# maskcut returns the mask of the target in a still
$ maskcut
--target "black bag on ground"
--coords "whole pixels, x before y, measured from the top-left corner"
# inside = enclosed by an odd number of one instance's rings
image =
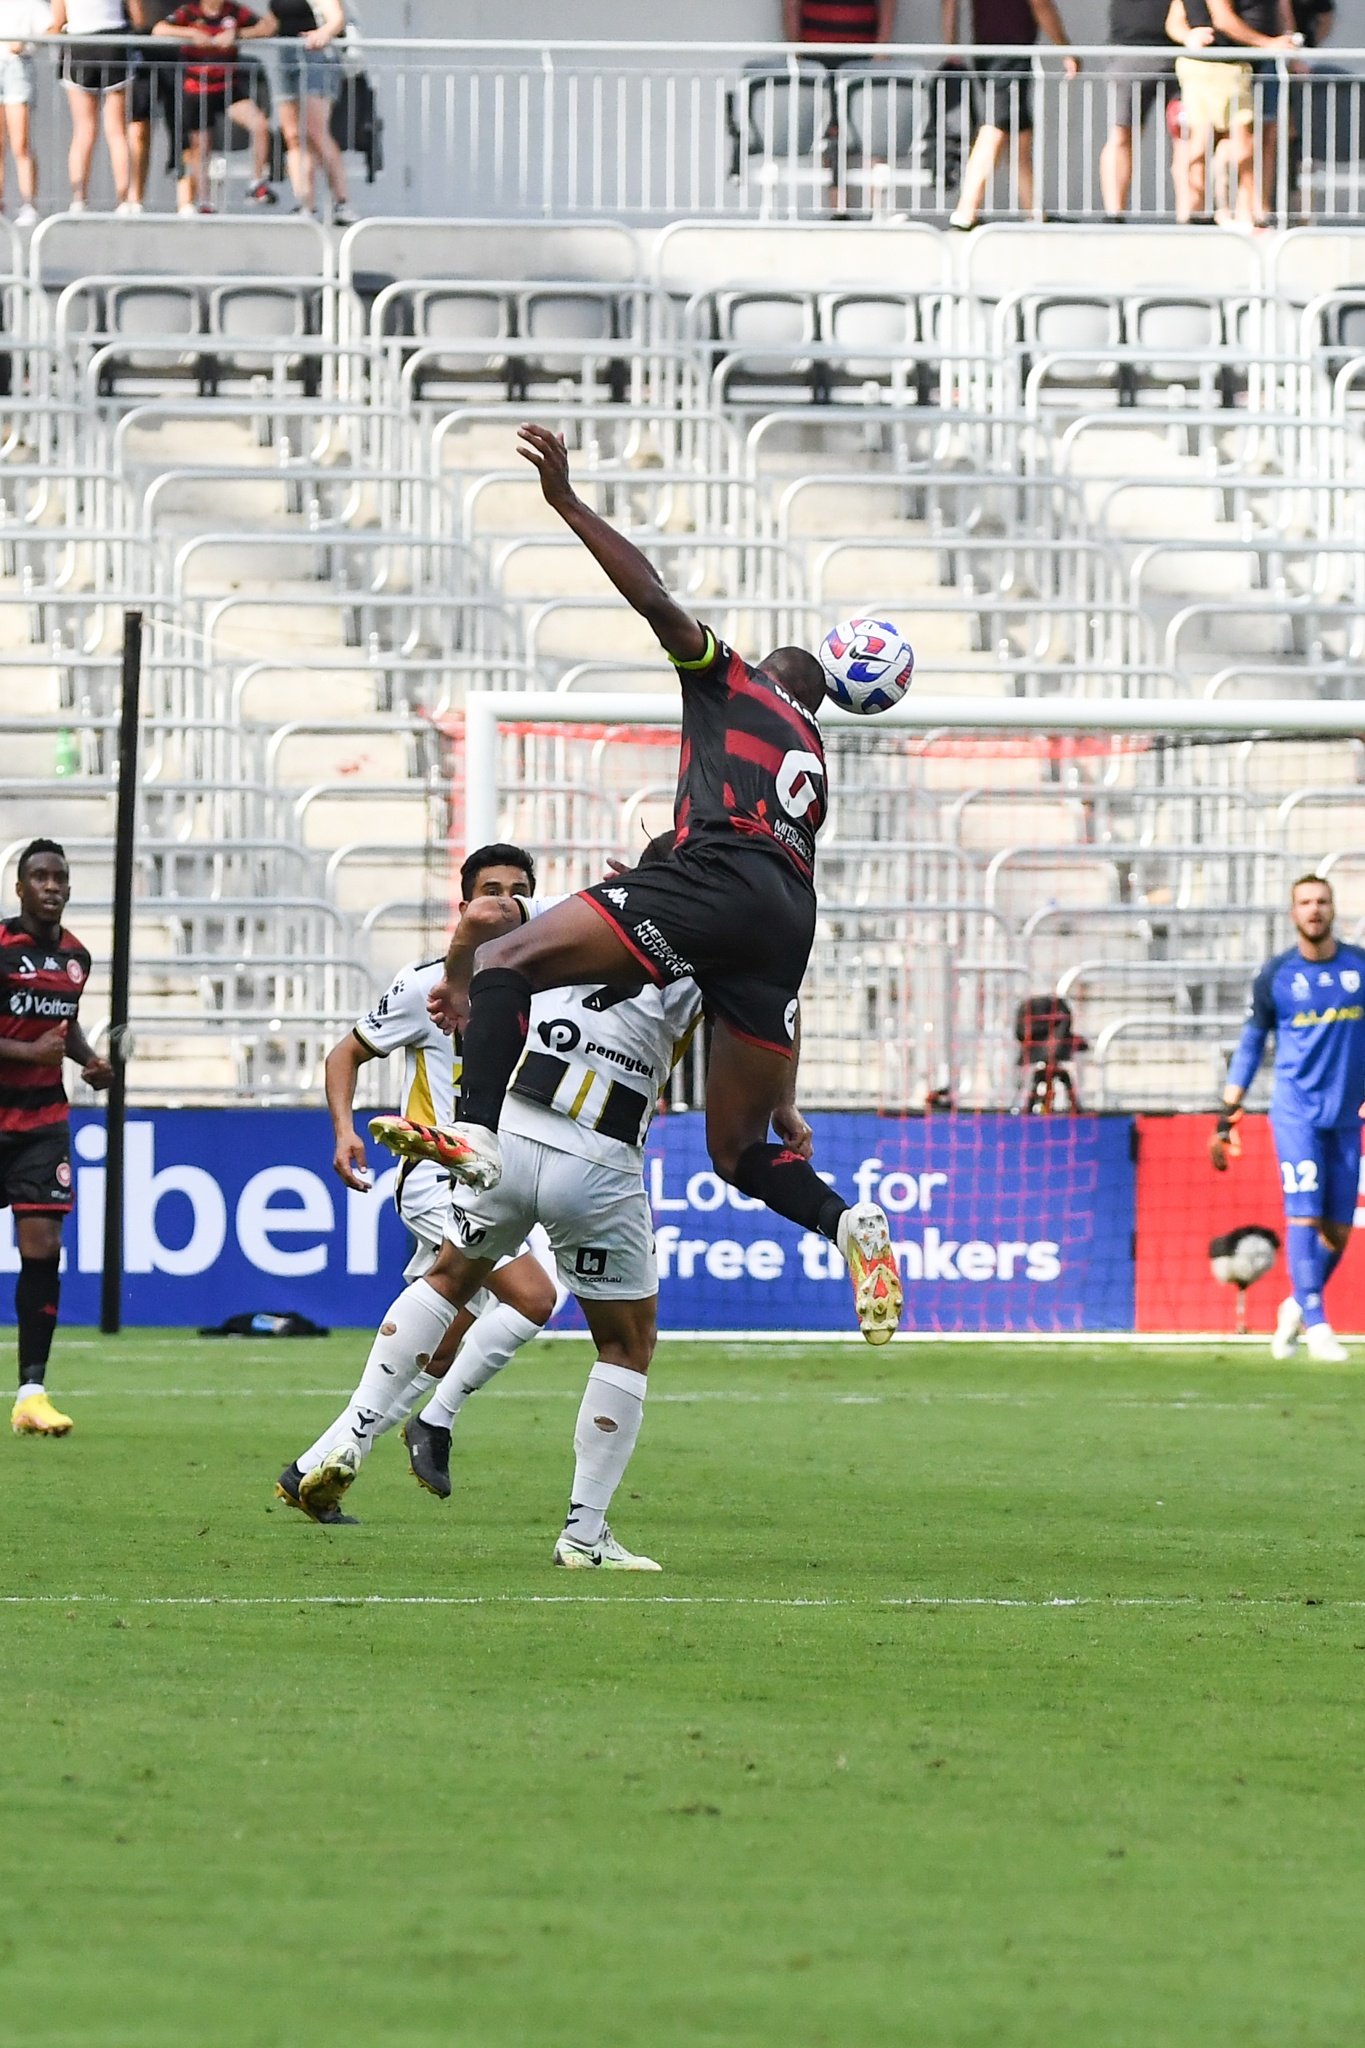
[[[202,1337],[328,1337],[332,1332],[298,1312],[279,1312],[257,1311],[232,1315],[218,1326],[201,1327],[197,1333]]]

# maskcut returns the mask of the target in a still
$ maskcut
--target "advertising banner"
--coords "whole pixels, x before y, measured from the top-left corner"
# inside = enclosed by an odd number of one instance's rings
[[[907,1329],[1121,1329],[1133,1325],[1135,1191],[1130,1119],[989,1116],[894,1119],[834,1114],[815,1117],[817,1169],[850,1200],[876,1198],[887,1211],[907,1294]],[[348,1191],[333,1177],[331,1122],[321,1110],[169,1110],[133,1112],[127,1130],[124,1315],[131,1325],[199,1326],[250,1310],[295,1310],[329,1326],[373,1327],[397,1291],[410,1244],[391,1204],[397,1162],[372,1147],[376,1186],[369,1196]],[[720,1181],[706,1155],[702,1116],[661,1116],[650,1135],[645,1175],[660,1259],[660,1327],[678,1330],[851,1330],[848,1282],[837,1254],[823,1239],[787,1224]],[[97,1323],[103,1227],[105,1133],[99,1112],[72,1114],[75,1212],[66,1229],[62,1322]],[[11,1216],[0,1210],[0,1317],[12,1319],[12,1291],[3,1276],[19,1270]],[[569,1300],[555,1327],[582,1328],[581,1314]]]
[[[1221,1174],[1214,1171],[1207,1152],[1215,1116],[1138,1117],[1138,1196],[1137,1329],[1146,1331],[1231,1332],[1235,1329],[1236,1289],[1213,1278],[1208,1249],[1211,1239],[1247,1225],[1265,1226],[1281,1238],[1282,1248],[1274,1270],[1246,1291],[1247,1326],[1253,1331],[1273,1332],[1279,1303],[1292,1291],[1283,1248],[1285,1234],[1282,1186],[1269,1119],[1263,1115],[1247,1115],[1238,1127],[1243,1153]],[[1326,1290],[1325,1306],[1334,1329],[1365,1331],[1365,1260],[1350,1248]],[[1359,1206],[1355,1220],[1365,1222]]]

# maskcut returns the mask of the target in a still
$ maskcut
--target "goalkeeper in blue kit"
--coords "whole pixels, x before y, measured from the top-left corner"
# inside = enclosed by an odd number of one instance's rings
[[[1314,1359],[1341,1363],[1349,1356],[1327,1321],[1322,1292],[1345,1252],[1354,1218],[1360,1173],[1362,1104],[1365,1100],[1365,952],[1333,937],[1334,901],[1329,883],[1309,875],[1293,884],[1290,918],[1299,937],[1296,946],[1266,962],[1253,983],[1247,1023],[1229,1069],[1222,1110],[1210,1148],[1213,1166],[1221,1172],[1240,1149],[1236,1136],[1243,1096],[1259,1068],[1269,1034],[1276,1040],[1271,1122],[1283,1186],[1293,1293],[1281,1306],[1270,1351],[1278,1360],[1291,1357],[1302,1335]]]

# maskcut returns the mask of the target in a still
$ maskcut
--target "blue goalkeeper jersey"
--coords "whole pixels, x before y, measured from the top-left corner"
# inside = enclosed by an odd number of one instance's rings
[[[1321,1129],[1357,1126],[1365,1095],[1365,950],[1340,942],[1332,959],[1322,962],[1306,961],[1296,946],[1266,962],[1253,983],[1246,1024],[1228,1072],[1228,1083],[1246,1090],[1260,1066],[1268,1034],[1275,1032],[1276,1044],[1271,1114]]]

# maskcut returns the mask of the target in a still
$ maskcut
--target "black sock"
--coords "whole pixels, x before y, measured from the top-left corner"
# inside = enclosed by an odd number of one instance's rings
[[[18,1331],[19,1379],[21,1384],[43,1384],[55,1330],[60,1293],[60,1257],[43,1260],[22,1257],[20,1274],[15,1288],[15,1306]]]
[[[496,1131],[506,1090],[527,1038],[532,991],[528,978],[516,970],[493,968],[475,974],[470,984],[470,1016],[462,1040],[462,1072],[458,1114],[461,1121],[477,1123]]]
[[[740,1156],[734,1182],[742,1193],[761,1200],[774,1212],[833,1241],[840,1218],[849,1205],[822,1181],[809,1163],[793,1150],[769,1143],[755,1143]]]

